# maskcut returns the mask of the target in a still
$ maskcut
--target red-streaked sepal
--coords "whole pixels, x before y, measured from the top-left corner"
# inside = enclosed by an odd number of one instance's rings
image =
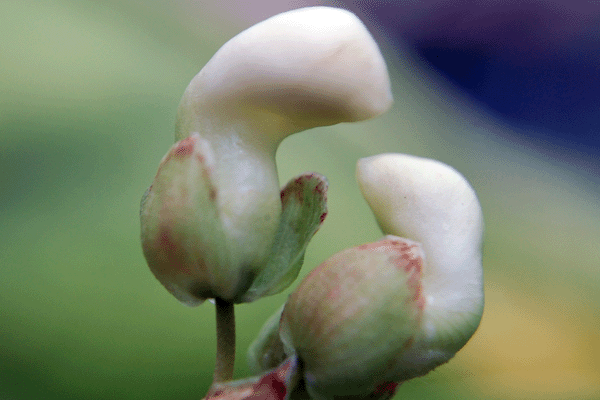
[[[151,270],[159,281],[179,300],[188,305],[196,305],[208,298],[221,298],[225,300],[234,301],[244,293],[251,284],[270,251],[274,237],[273,223],[278,224],[278,213],[266,218],[261,209],[248,209],[243,221],[231,221],[226,204],[220,204],[222,188],[214,177],[215,171],[211,160],[213,156],[210,144],[195,134],[174,144],[162,160],[152,185],[142,199],[140,212],[142,245],[145,257]],[[240,233],[238,224],[252,226],[251,230]]]
[[[328,259],[309,274],[292,294],[285,306],[281,319],[280,334],[287,354],[297,356],[303,367],[303,378],[307,391],[313,399],[322,400],[350,396],[370,398],[383,383],[398,381],[397,377],[402,374],[403,365],[397,364],[406,352],[411,350],[421,329],[421,318],[425,302],[422,295],[421,282],[425,260],[420,245],[412,241],[388,235],[380,241],[344,250]]]

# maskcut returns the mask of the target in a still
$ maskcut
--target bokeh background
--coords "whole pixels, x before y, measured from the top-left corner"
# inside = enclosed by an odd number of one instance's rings
[[[539,1],[533,2],[368,1],[344,2],[288,1],[141,1],[4,0],[0,8],[0,399],[201,399],[210,383],[214,359],[214,311],[211,303],[195,308],[183,307],[162,288],[146,267],[139,244],[138,204],[172,141],[175,111],[187,83],[226,40],[251,25],[278,12],[307,5],[325,4],[352,9],[362,18],[379,41],[392,75],[395,103],[391,111],[376,120],[316,129],[286,139],[277,154],[282,182],[303,171],[317,170],[330,178],[329,216],[309,247],[302,275],[333,253],[347,247],[378,239],[380,234],[353,180],[356,158],[391,151],[432,157],[453,165],[467,177],[478,192],[486,218],[485,258],[486,310],[479,331],[454,360],[426,376],[402,385],[396,398],[427,399],[600,399],[600,4],[596,2]],[[264,320],[284,301],[289,291],[257,303],[238,306],[238,378],[248,375],[244,353]]]

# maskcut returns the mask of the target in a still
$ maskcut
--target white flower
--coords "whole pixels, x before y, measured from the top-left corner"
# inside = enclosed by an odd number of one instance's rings
[[[377,45],[363,24],[351,12],[327,7],[315,7],[296,10],[277,15],[242,32],[224,45],[189,84],[179,106],[175,137],[177,142],[164,159],[153,184],[142,202],[141,216],[144,253],[151,269],[164,286],[180,300],[188,304],[196,304],[209,296],[233,301],[240,298],[267,259],[280,221],[281,205],[275,155],[279,143],[290,134],[313,127],[366,119],[379,115],[390,107],[392,99],[386,66]],[[159,236],[169,231],[169,238]]]

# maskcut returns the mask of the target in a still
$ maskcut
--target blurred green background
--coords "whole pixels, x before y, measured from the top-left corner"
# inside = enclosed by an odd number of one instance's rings
[[[0,2],[0,332],[0,399],[201,399],[210,384],[214,359],[214,309],[209,303],[193,309],[181,305],[160,286],[146,267],[139,244],[138,201],[156,172],[159,161],[172,143],[175,110],[188,82],[227,39],[254,22],[226,18],[228,1],[221,5],[180,2],[25,0]],[[600,399],[600,192],[587,173],[529,148],[501,140],[505,126],[438,81],[432,81],[403,52],[381,43],[393,79],[395,104],[390,112],[375,121],[316,129],[286,139],[277,155],[282,183],[300,172],[314,170],[329,177],[329,217],[310,245],[302,275],[336,251],[379,238],[380,234],[353,180],[356,158],[384,152],[405,152],[439,159],[461,170],[478,192],[486,218],[485,267],[486,279],[486,311],[479,331],[453,361],[426,376],[401,386],[397,399]],[[289,291],[257,303],[238,306],[238,378],[248,375],[244,352],[263,322],[285,299]],[[262,12],[272,15],[285,9],[280,6]]]

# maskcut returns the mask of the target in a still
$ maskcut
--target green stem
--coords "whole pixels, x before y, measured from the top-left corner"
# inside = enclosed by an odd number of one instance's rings
[[[234,304],[230,302],[217,298],[215,299],[216,311],[217,348],[216,359],[213,381],[213,386],[220,383],[231,380],[233,376],[235,357],[235,325]]]

